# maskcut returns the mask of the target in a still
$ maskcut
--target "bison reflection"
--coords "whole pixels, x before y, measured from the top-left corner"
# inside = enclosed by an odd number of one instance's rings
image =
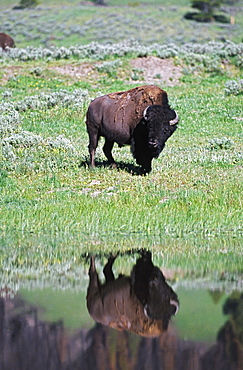
[[[90,315],[95,321],[119,330],[125,329],[140,335],[152,337],[162,334],[168,327],[171,316],[176,314],[179,306],[179,302],[176,294],[166,282],[164,277],[160,269],[152,264],[151,253],[147,252],[143,252],[133,268],[130,276],[119,275],[119,277],[115,279],[112,269],[112,266],[116,257],[111,255],[103,270],[106,280],[104,284],[101,284],[96,270],[94,257],[91,257],[89,273],[90,279],[87,295],[87,304]]]

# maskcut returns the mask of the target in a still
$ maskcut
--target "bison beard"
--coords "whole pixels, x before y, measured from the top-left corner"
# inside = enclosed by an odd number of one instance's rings
[[[89,139],[90,167],[95,167],[95,152],[98,145],[98,140],[102,135],[105,139],[105,143],[103,149],[105,155],[112,166],[116,166],[112,153],[112,149],[115,142],[120,146],[127,144],[131,146],[132,153],[141,168],[142,175],[151,172],[151,163],[153,158],[157,158],[164,147],[167,140],[173,133],[179,120],[176,112],[169,107],[167,93],[158,87],[153,85],[146,85],[123,92],[115,93],[99,97],[92,101],[89,106],[86,117],[86,122]]]

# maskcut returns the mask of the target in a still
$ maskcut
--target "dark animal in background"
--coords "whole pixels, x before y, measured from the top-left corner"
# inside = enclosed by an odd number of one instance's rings
[[[167,140],[173,133],[176,129],[178,121],[178,116],[176,112],[170,108],[167,95],[165,91],[154,85],[146,85],[126,91],[114,93],[99,97],[93,100],[89,105],[86,117],[86,122],[89,139],[90,167],[95,167],[95,152],[98,145],[98,141],[101,136],[105,138],[105,142],[103,149],[105,155],[112,166],[116,166],[114,159],[111,152],[115,141],[120,147],[126,144],[131,146],[132,153],[138,164],[141,165],[142,173],[145,174],[151,172],[151,163],[153,158],[157,158],[164,147]]]
[[[14,48],[15,46],[14,40],[8,35],[4,33],[0,33],[0,47],[4,50],[6,50],[8,48]]]
[[[120,330],[124,329],[143,336],[153,337],[158,336],[167,330],[170,318],[177,313],[179,306],[179,302],[176,294],[166,282],[164,276],[159,268],[153,265],[150,252],[144,251],[134,266],[130,276],[119,275],[115,280],[113,273],[112,266],[116,257],[111,255],[103,270],[106,280],[104,284],[101,284],[96,270],[94,257],[91,257],[89,273],[90,280],[87,295],[87,304],[88,310],[91,316],[95,321],[107,326]]]

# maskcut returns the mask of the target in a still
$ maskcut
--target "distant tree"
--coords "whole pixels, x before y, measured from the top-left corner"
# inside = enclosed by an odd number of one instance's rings
[[[234,4],[240,0],[203,0],[205,1],[197,0],[191,0],[191,4],[192,8],[197,9],[200,11],[196,13],[187,13],[185,16],[186,19],[192,19],[198,21],[205,22],[209,22],[213,20],[217,20],[221,22],[227,23],[229,20],[226,16],[222,15],[217,15],[216,12],[224,4]]]
[[[206,0],[204,1],[192,0],[192,8],[195,8],[199,10],[204,14],[208,15],[209,16],[213,16],[215,9],[217,9],[221,6],[224,1],[225,0]]]

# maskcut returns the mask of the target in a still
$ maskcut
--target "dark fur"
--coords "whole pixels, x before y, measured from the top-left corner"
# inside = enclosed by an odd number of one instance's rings
[[[4,33],[0,33],[0,47],[4,50],[6,50],[8,48],[13,48],[15,47],[15,43],[13,39],[8,35]]]
[[[176,313],[175,301],[179,305],[177,295],[167,283],[160,269],[153,265],[150,252],[143,252],[142,256],[138,259],[132,271],[130,276],[119,275],[119,277],[115,279],[112,271],[112,267],[115,257],[111,256],[104,268],[106,282],[101,285],[98,275],[96,271],[94,257],[92,257],[89,272],[90,280],[87,295],[87,304],[89,312],[96,322],[118,329],[125,329],[144,336],[156,336],[167,330],[170,318]]]
[[[146,174],[151,171],[151,163],[153,158],[157,158],[164,147],[166,141],[176,129],[176,125],[171,126],[169,121],[174,119],[176,115],[175,111],[169,107],[167,93],[158,87],[153,85],[146,85],[123,92],[115,93],[99,97],[91,102],[87,112],[86,119],[87,130],[89,135],[89,143],[90,163],[91,167],[95,167],[95,153],[100,136],[105,137],[105,142],[103,150],[110,164],[115,166],[115,162],[111,152],[115,142],[120,146],[126,145],[131,145],[132,152],[138,164],[142,166],[142,173]],[[146,120],[143,117],[143,112],[147,107]]]
[[[147,173],[151,171],[151,163],[153,158],[157,158],[165,146],[165,143],[167,140],[173,133],[177,129],[176,125],[170,125],[169,121],[175,118],[175,112],[168,107],[157,105],[153,105],[148,108],[146,113],[147,119],[142,119],[136,127],[133,133],[131,141],[131,147],[132,153],[137,163],[141,165],[143,173]]]

